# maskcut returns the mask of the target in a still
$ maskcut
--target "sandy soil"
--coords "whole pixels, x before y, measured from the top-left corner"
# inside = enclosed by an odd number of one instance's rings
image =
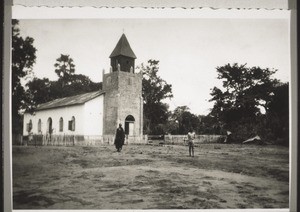
[[[121,153],[116,152],[113,146],[87,147],[55,147],[51,146],[31,147],[13,146],[13,209],[166,209],[195,209],[218,208],[288,208],[289,198],[289,152],[288,148],[276,146],[260,146],[217,144],[203,144],[195,147],[195,158],[188,157],[188,150],[186,146],[161,146],[139,145],[126,145]]]

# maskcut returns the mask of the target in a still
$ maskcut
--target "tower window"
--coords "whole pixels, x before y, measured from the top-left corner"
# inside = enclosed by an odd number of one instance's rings
[[[131,85],[131,78],[129,78],[128,81],[128,85]]]

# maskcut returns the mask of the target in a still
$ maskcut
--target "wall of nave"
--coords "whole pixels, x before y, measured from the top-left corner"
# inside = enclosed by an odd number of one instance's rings
[[[28,113],[24,113],[24,118],[23,135],[28,135],[29,133],[28,127],[31,125],[31,133],[36,134],[45,134],[49,133],[49,125],[52,125],[52,134],[56,134],[60,135],[67,134],[80,134],[84,133],[84,128],[82,123],[84,122],[84,105],[74,105],[76,106],[63,107],[37,111],[32,115]],[[74,122],[71,130],[69,124],[72,118]],[[52,121],[52,124],[48,123]]]
[[[33,114],[25,113],[24,116],[24,120],[23,135],[29,135],[29,128],[31,128],[30,132],[33,134],[45,134],[49,133],[49,128],[51,125],[52,132],[50,132],[54,135],[91,135],[98,136],[103,134],[103,95],[100,96],[89,101],[84,104],[78,105],[69,106],[61,107],[50,109],[37,111]]]
[[[98,136],[103,135],[103,124],[104,104],[104,95],[102,95],[89,101],[84,104],[84,121],[83,126],[84,134],[81,135],[92,136]]]

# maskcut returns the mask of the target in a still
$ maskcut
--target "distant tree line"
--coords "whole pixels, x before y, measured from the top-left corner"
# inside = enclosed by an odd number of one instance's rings
[[[215,87],[211,89],[211,97],[210,101],[214,102],[213,107],[208,115],[199,115],[193,114],[187,106],[178,106],[174,111],[170,111],[168,105],[162,102],[164,99],[173,97],[172,90],[172,86],[158,76],[159,62],[154,60],[149,60],[147,66],[143,65],[139,68],[143,74],[144,121],[144,134],[186,134],[191,128],[198,134],[226,134],[229,130],[232,134],[232,142],[241,142],[257,135],[267,142],[288,145],[289,139],[289,84],[281,82],[273,77],[277,70],[263,69],[259,67],[247,67],[246,64],[241,65],[235,64],[228,64],[216,68],[218,75],[218,79],[222,80],[223,84],[222,88]]]
[[[213,87],[211,94],[214,105],[209,116],[213,117],[218,124],[220,129],[231,131],[235,141],[239,142],[251,137],[258,135],[265,141],[284,144],[288,144],[289,126],[289,87],[288,83],[282,83],[272,76],[278,70],[263,69],[259,67],[247,67],[246,64],[242,65],[234,64],[228,64],[224,66],[217,67],[218,79],[222,80],[223,84],[222,88]]]
[[[232,142],[241,142],[246,139],[259,135],[263,140],[278,144],[288,145],[289,137],[289,84],[281,82],[273,77],[277,70],[264,69],[257,67],[249,67],[245,64],[228,64],[216,68],[218,78],[224,85],[220,88],[215,87],[211,89],[211,100],[215,104],[208,115],[201,115],[193,114],[187,106],[179,106],[170,112],[169,105],[162,101],[173,97],[172,86],[159,76],[159,60],[150,60],[145,64],[141,64],[138,68],[143,75],[142,86],[142,92],[144,103],[144,134],[160,135],[165,134],[186,134],[191,128],[198,134],[224,134],[228,131],[232,132]],[[73,60],[68,54],[62,54],[57,59],[54,65],[54,70],[59,80],[52,81],[47,78],[41,79],[34,77],[23,87],[21,80],[32,74],[32,69],[36,59],[36,49],[33,44],[35,40],[30,37],[22,38],[19,33],[18,20],[13,20],[12,25],[12,101],[13,133],[22,133],[22,112],[26,110],[32,113],[38,104],[64,97],[102,89],[102,83],[95,83],[87,76],[75,73],[75,65]]]

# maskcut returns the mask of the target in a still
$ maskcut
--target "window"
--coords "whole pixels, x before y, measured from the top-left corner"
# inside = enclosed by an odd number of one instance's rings
[[[50,116],[47,121],[47,133],[52,134],[53,132],[52,123],[52,119]]]
[[[73,115],[72,119],[68,122],[68,129],[71,131],[75,131],[75,118]]]
[[[59,121],[59,132],[63,132],[63,118],[61,117]]]
[[[107,77],[106,82],[107,85],[109,86],[111,83],[111,77],[109,77],[111,76]]]
[[[38,132],[39,134],[42,130],[41,129],[41,123],[42,125],[41,120],[40,118],[38,121]]]
[[[131,85],[131,78],[128,78],[128,85]]]
[[[28,124],[27,122],[26,128],[27,132],[31,132],[32,128],[32,122],[31,118]]]

